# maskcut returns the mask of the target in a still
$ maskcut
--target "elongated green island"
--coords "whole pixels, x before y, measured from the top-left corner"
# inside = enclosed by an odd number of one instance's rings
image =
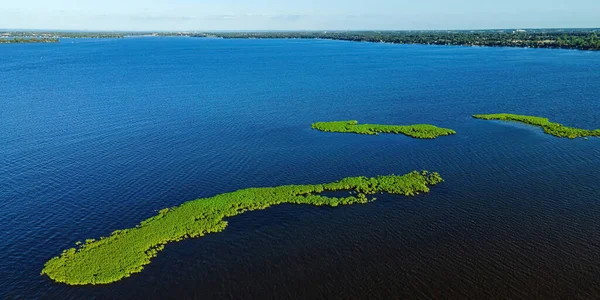
[[[187,202],[177,207],[163,209],[155,216],[143,221],[134,228],[114,231],[111,235],[98,240],[90,239],[74,248],[64,250],[62,254],[49,260],[40,272],[55,281],[72,285],[106,284],[118,281],[142,270],[158,252],[162,250],[167,243],[180,241],[187,238],[199,237],[211,233],[223,231],[228,223],[224,219],[249,211],[265,209],[274,205],[285,203],[335,206],[370,202],[376,198],[367,199],[367,195],[382,192],[407,196],[429,192],[429,186],[437,184],[443,181],[438,173],[420,172],[415,171],[401,176],[391,175],[372,178],[362,177],[349,177],[332,183],[311,185],[292,185],[262,188],[249,188]],[[357,192],[343,198],[327,197],[318,193],[329,191],[344,191],[344,190]]]
[[[389,125],[367,124],[360,124],[355,120],[351,120],[347,121],[317,122],[312,124],[311,128],[326,132],[352,133],[372,135],[382,133],[388,133],[403,134],[414,138],[427,139],[433,139],[442,136],[457,134],[454,130],[450,129],[442,128],[427,124],[403,125]]]
[[[600,136],[600,129],[590,130],[564,126],[558,123],[550,122],[548,118],[513,114],[502,113],[498,114],[479,114],[473,115],[474,118],[486,120],[494,120],[515,121],[535,126],[542,127],[545,133],[558,137],[566,137],[571,139],[579,137]]]

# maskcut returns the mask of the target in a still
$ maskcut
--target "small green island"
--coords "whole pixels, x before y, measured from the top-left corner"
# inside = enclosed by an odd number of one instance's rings
[[[429,187],[444,181],[438,173],[425,171],[414,171],[404,175],[390,175],[371,178],[363,177],[349,177],[332,183],[308,185],[290,185],[275,187],[249,188],[190,201],[177,207],[161,209],[157,215],[143,221],[134,228],[113,231],[110,236],[97,239],[88,239],[84,243],[78,242],[75,248],[64,250],[61,255],[51,259],[45,264],[41,273],[54,281],[71,285],[84,285],[107,284],[118,281],[142,270],[168,243],[222,231],[229,225],[225,219],[248,211],[261,210],[281,203],[335,206],[370,202],[376,199],[368,196],[377,193],[385,193],[408,196],[429,192]],[[328,191],[350,191],[350,196],[339,198],[319,194]]]
[[[542,127],[545,133],[558,137],[566,137],[572,139],[579,137],[591,137],[593,136],[600,137],[600,129],[591,130],[564,126],[558,123],[550,122],[548,118],[504,113],[498,114],[479,114],[473,115],[474,119],[493,120],[514,121],[535,126]]]
[[[351,120],[347,121],[317,122],[312,124],[312,128],[315,129],[326,132],[350,133],[374,135],[381,133],[388,133],[403,134],[410,137],[422,139],[433,139],[442,136],[457,134],[454,130],[450,129],[442,128],[432,125],[426,124],[404,125],[390,125],[368,124],[359,124],[357,120]]]

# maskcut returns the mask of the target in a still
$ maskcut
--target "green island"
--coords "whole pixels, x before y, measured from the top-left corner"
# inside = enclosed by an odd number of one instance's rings
[[[318,122],[312,124],[312,128],[315,129],[326,132],[351,133],[375,135],[381,133],[388,133],[403,134],[414,138],[427,139],[433,139],[442,136],[457,134],[453,129],[440,128],[433,125],[426,124],[404,125],[389,125],[367,124],[358,124],[358,121],[354,120],[350,120],[348,121]]]
[[[473,115],[474,118],[486,120],[493,120],[514,121],[536,126],[542,127],[545,133],[558,137],[565,137],[573,139],[579,137],[600,136],[600,129],[592,130],[568,127],[558,123],[550,122],[548,118],[504,113],[498,114],[479,114]]]
[[[396,175],[380,176],[372,178],[362,177],[349,177],[332,183],[309,185],[290,185],[275,187],[249,188],[190,201],[177,207],[161,209],[157,215],[143,221],[134,228],[113,231],[110,236],[97,239],[88,239],[84,243],[78,242],[76,247],[64,250],[61,255],[51,259],[45,264],[41,274],[46,275],[54,281],[71,285],[85,285],[106,284],[118,281],[142,270],[158,252],[162,250],[167,243],[180,241],[184,239],[198,237],[211,233],[223,231],[228,223],[223,219],[238,215],[248,211],[260,210],[282,203],[335,206],[369,202],[376,199],[366,197],[376,193],[384,193],[409,196],[429,192],[429,187],[444,181],[438,173],[425,171],[414,171],[400,176]],[[330,197],[318,194],[327,191],[351,191],[350,195],[342,198]]]

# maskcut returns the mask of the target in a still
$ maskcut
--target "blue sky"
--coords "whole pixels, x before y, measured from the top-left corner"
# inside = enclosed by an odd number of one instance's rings
[[[148,1],[134,0],[5,0],[0,5],[0,28],[104,30],[313,30],[338,29],[343,30],[366,29],[476,29],[550,27],[600,27],[600,0],[450,0],[371,0],[367,1],[349,0],[224,0],[216,1],[194,0],[152,0]]]

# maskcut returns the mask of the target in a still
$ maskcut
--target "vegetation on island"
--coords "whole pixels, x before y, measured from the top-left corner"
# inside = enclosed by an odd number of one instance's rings
[[[433,139],[442,136],[457,134],[454,130],[450,129],[442,128],[427,124],[403,125],[389,125],[367,124],[358,124],[358,121],[354,120],[347,121],[317,122],[312,124],[312,128],[322,131],[327,132],[352,133],[372,135],[382,133],[388,133],[403,134],[414,138],[427,139]]]
[[[558,123],[550,122],[548,118],[513,114],[501,113],[499,114],[479,114],[473,115],[474,118],[486,120],[495,120],[514,121],[536,126],[542,127],[545,133],[553,135],[557,137],[565,137],[573,139],[579,137],[600,136],[600,129],[590,130],[564,126]]]
[[[56,38],[0,38],[0,43],[4,44],[17,43],[58,43],[60,39]]]
[[[456,45],[461,46],[519,47],[536,48],[555,48],[589,50],[600,50],[600,29],[534,29],[516,30],[489,30],[449,31],[315,31],[285,32],[219,32],[194,35],[204,37],[270,39],[325,39],[364,42],[369,42],[403,44]]]
[[[61,255],[50,259],[45,265],[41,273],[55,281],[72,285],[106,284],[118,281],[142,270],[168,243],[201,236],[211,233],[223,231],[228,223],[224,219],[249,211],[266,209],[271,206],[284,203],[334,206],[368,202],[376,199],[367,197],[378,192],[409,196],[429,192],[429,186],[437,184],[443,181],[439,173],[421,172],[414,171],[401,176],[391,175],[372,178],[362,177],[349,177],[332,183],[309,185],[291,185],[261,188],[249,188],[187,202],[177,207],[162,209],[157,215],[143,221],[134,228],[114,231],[110,236],[97,239],[89,239],[82,243],[78,242],[75,248],[64,250]],[[355,192],[344,198],[327,197],[319,194],[326,191],[345,191]]]

